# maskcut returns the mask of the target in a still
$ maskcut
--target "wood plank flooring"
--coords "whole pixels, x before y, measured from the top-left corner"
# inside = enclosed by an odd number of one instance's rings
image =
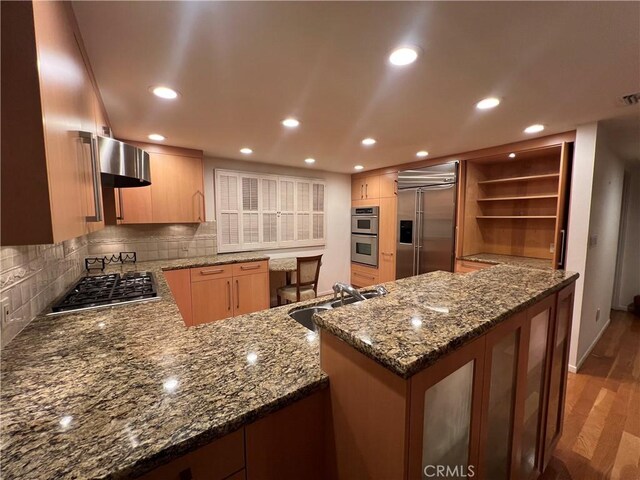
[[[640,480],[640,318],[626,312],[611,311],[611,323],[577,374],[569,373],[563,435],[541,480],[584,480],[599,479],[622,480]]]

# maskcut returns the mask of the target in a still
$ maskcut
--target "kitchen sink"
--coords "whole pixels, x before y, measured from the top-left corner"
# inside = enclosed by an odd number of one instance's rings
[[[306,328],[313,331],[316,331],[316,327],[312,319],[314,314],[340,307],[341,306],[363,301],[352,297],[347,297],[342,300],[334,300],[321,304],[295,310],[289,312],[289,316]],[[365,299],[369,299],[380,296],[383,294],[377,291],[362,292],[362,294]]]

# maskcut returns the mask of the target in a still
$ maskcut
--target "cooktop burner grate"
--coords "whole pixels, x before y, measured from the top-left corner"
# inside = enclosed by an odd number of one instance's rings
[[[52,307],[53,313],[74,311],[82,309],[157,298],[157,292],[154,278],[152,272],[129,272],[122,275],[118,273],[83,277],[77,283],[63,298]]]

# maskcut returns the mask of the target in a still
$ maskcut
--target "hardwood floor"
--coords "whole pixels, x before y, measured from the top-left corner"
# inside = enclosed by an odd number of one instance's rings
[[[563,435],[541,480],[584,480],[591,479],[640,480],[640,318],[625,312],[611,311],[611,323],[577,374],[569,373]]]

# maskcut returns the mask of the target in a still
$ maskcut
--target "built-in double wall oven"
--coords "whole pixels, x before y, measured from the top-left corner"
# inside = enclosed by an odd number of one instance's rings
[[[352,216],[351,227],[351,261],[371,266],[377,267],[378,263],[378,227],[379,207],[354,207],[351,212]]]

